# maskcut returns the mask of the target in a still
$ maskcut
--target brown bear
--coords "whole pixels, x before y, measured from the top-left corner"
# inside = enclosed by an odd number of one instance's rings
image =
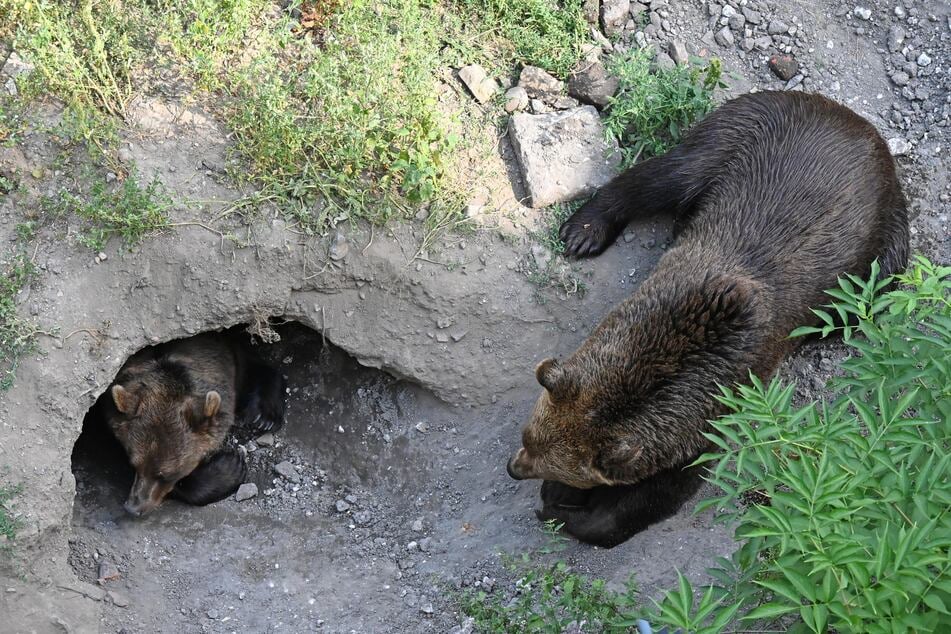
[[[135,479],[124,509],[137,517],[155,508],[168,496],[196,505],[204,505],[226,498],[243,482],[247,471],[243,455],[227,445],[228,434],[236,423],[253,435],[276,430],[283,424],[285,383],[280,374],[257,359],[246,340],[242,341],[235,335],[208,333],[144,349],[130,358],[120,370],[114,382],[98,402],[99,414],[123,446],[135,471]]]
[[[717,387],[747,380],[750,372],[766,380],[799,341],[787,338],[795,327],[818,322],[810,309],[828,301],[823,291],[834,286],[842,273],[867,276],[876,257],[885,276],[905,268],[909,234],[906,205],[887,146],[870,122],[823,96],[792,92],[765,92],[746,95],[725,103],[692,130],[683,142],[665,155],[641,162],[606,185],[562,225],[560,232],[568,256],[596,255],[609,246],[631,219],[665,211],[675,213],[675,242],[632,296],[612,311],[573,355],[560,362],[548,358],[536,368],[537,379],[544,389],[523,432],[523,445],[507,465],[513,478],[544,478],[542,518],[563,522],[568,532],[588,542],[611,547],[675,511],[698,489],[700,471],[685,468],[710,447],[707,421],[721,414]]]

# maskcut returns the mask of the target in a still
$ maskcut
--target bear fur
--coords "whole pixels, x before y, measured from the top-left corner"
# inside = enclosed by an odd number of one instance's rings
[[[542,518],[564,522],[568,532],[588,542],[610,546],[676,511],[698,488],[700,470],[683,470],[709,448],[707,421],[722,414],[716,388],[747,380],[750,372],[766,380],[800,340],[787,338],[795,327],[818,323],[810,309],[828,301],[823,290],[834,287],[840,274],[869,275],[872,261],[878,258],[883,276],[903,270],[907,262],[909,231],[905,201],[888,147],[872,125],[854,112],[824,97],[796,92],[766,92],[742,96],[724,104],[693,129],[683,142],[665,155],[647,160],[622,173],[565,221],[560,230],[569,257],[601,254],[632,219],[661,212],[674,212],[676,238],[655,269],[630,298],[614,309],[572,355],[562,362],[547,358],[535,371],[543,391],[523,432],[523,446],[508,463],[513,478],[544,478]]]
[[[284,378],[257,359],[247,343],[235,335],[207,333],[142,350],[124,363],[114,382],[98,402],[99,414],[122,445],[135,472],[135,479],[124,509],[136,516],[149,512],[169,496],[194,505],[205,505],[222,499],[233,493],[244,480],[247,470],[244,456],[227,445],[228,436],[236,424],[255,435],[278,429],[284,421]]]

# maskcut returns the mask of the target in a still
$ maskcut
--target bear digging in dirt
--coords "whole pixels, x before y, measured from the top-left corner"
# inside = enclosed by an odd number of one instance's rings
[[[254,435],[278,429],[284,421],[284,378],[257,359],[246,341],[240,341],[238,335],[208,333],[145,349],[131,357],[120,370],[114,383],[98,402],[99,413],[123,446],[135,471],[135,479],[124,509],[137,516],[154,509],[168,496],[197,506],[218,501],[233,493],[245,478],[247,469],[243,455],[225,445],[227,437],[235,422]]]
[[[909,234],[905,202],[888,148],[873,126],[850,110],[821,96],[789,92],[766,92],[739,97],[718,108],[668,154],[642,162],[616,178],[564,223],[560,231],[568,257],[601,254],[633,218],[664,211],[676,214],[677,239],[655,269],[630,298],[613,310],[574,354],[563,361],[547,359],[536,368],[537,379],[544,389],[523,432],[523,445],[507,465],[513,478],[543,478],[541,518],[563,522],[568,533],[592,543],[610,547],[675,512],[698,488],[700,472],[687,466],[711,446],[702,434],[723,409],[714,398],[719,386],[747,380],[750,372],[766,380],[798,342],[786,337],[797,326],[817,323],[810,309],[827,301],[824,293],[844,272],[866,277],[876,257],[885,276],[902,270],[906,264]]]

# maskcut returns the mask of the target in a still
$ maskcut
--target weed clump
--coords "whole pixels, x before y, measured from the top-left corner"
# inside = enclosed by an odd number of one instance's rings
[[[58,199],[47,201],[47,207],[55,215],[74,214],[85,221],[78,238],[81,243],[96,251],[102,250],[111,237],[120,236],[129,247],[139,242],[148,234],[168,227],[169,223],[167,212],[172,205],[172,200],[166,193],[161,182],[157,178],[142,187],[134,175],[130,175],[121,184],[114,188],[101,181],[94,184],[87,197],[63,191]]]
[[[617,93],[611,98],[604,121],[606,130],[617,139],[622,149],[625,166],[630,166],[639,159],[662,154],[681,141],[684,131],[714,108],[713,93],[718,86],[722,87],[720,62],[714,58],[704,69],[694,66],[677,66],[671,69],[652,68],[653,52],[649,49],[638,49],[622,55],[613,61],[610,68],[620,81]]]
[[[483,24],[497,31],[510,45],[518,62],[541,67],[564,79],[581,58],[581,49],[588,36],[588,27],[583,14],[581,0],[459,0],[462,6],[479,16]]]
[[[19,487],[0,486],[0,552],[9,547],[9,543],[15,538],[16,531],[19,526],[19,522],[12,516],[12,510],[10,505],[11,501],[20,491]]]

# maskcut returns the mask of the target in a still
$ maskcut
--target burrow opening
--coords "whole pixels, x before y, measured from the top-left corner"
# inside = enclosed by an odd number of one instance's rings
[[[245,481],[257,484],[257,497],[239,503],[232,497],[206,507],[193,507],[170,499],[145,518],[128,518],[122,507],[135,476],[124,450],[93,408],[87,414],[72,453],[72,470],[76,480],[73,526],[100,530],[105,526],[121,526],[131,522],[174,522],[189,515],[225,517],[239,513],[246,504],[275,517],[300,512],[310,518],[347,516],[359,525],[366,517],[360,514],[361,504],[348,502],[348,491],[371,491],[379,497],[399,498],[410,494],[421,472],[429,468],[427,455],[413,438],[421,437],[446,406],[424,389],[408,381],[362,365],[343,350],[324,340],[320,333],[294,321],[273,327],[279,340],[267,344],[256,337],[254,349],[265,362],[282,373],[287,381],[285,423],[281,431],[253,439],[238,429],[232,431],[232,441],[247,450],[248,475]],[[296,468],[299,477],[296,482],[277,474],[275,466],[289,460]],[[241,333],[251,338],[246,324],[222,331],[222,336]]]

